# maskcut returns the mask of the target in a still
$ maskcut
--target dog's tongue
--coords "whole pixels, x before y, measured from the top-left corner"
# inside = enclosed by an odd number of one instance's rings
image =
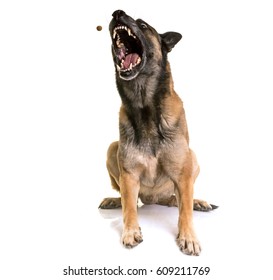
[[[139,55],[136,53],[132,53],[127,55],[126,56],[123,63],[123,67],[124,69],[128,69],[129,68],[131,63],[133,64],[131,65],[135,65],[138,59]]]

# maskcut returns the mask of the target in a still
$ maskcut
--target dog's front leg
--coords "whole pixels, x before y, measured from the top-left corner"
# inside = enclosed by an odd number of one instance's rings
[[[143,241],[141,231],[138,223],[137,210],[137,202],[140,186],[138,178],[131,174],[125,171],[121,172],[120,181],[121,203],[122,204],[123,220],[124,226],[122,236],[122,241],[125,246],[129,248],[133,247],[137,245]]]
[[[201,247],[195,235],[193,224],[193,189],[194,179],[191,171],[191,167],[185,166],[178,182],[176,190],[176,194],[178,201],[179,212],[178,229],[177,243],[181,251],[189,255],[199,255],[201,251]]]

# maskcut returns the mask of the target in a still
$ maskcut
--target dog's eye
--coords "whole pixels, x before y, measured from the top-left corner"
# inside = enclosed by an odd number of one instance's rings
[[[143,29],[145,29],[149,27],[144,23],[140,23],[140,27]]]

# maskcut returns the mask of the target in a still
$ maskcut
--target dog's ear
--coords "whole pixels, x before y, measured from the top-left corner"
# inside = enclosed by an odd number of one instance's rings
[[[182,36],[180,33],[174,32],[167,32],[163,34],[160,34],[160,36],[163,42],[166,47],[168,52],[170,52],[175,45],[181,40]]]

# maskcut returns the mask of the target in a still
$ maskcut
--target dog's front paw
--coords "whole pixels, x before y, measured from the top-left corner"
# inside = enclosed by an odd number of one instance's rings
[[[179,233],[176,240],[178,245],[178,246],[182,252],[188,255],[192,255],[197,256],[199,255],[201,251],[201,247],[198,240],[191,234],[187,234]]]
[[[143,241],[142,233],[140,228],[135,228],[137,229],[124,229],[122,235],[122,242],[125,247],[130,248],[137,246],[137,245]]]

